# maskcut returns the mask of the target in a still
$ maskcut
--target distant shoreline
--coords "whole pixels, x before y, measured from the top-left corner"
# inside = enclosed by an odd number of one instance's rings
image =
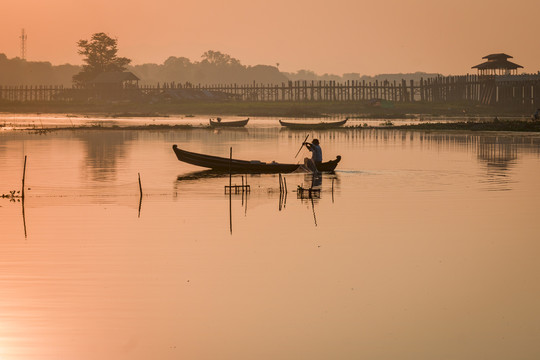
[[[394,125],[383,127],[382,128],[401,130],[407,130],[446,131],[450,130],[455,131],[495,131],[518,132],[540,132],[540,121],[522,120],[510,120],[506,121],[496,120],[491,121],[483,121],[475,122],[471,121],[461,122],[447,122],[443,123],[427,122],[418,124],[400,125]]]
[[[540,121],[524,120],[500,120],[497,119],[488,121],[462,121],[440,122],[425,122],[413,124],[399,125],[395,125],[388,120],[376,126],[366,124],[354,126],[345,126],[320,130],[318,131],[340,131],[344,132],[354,130],[378,130],[382,131],[393,130],[434,131],[461,131],[484,132],[525,132],[529,133],[534,132],[540,134]],[[151,130],[158,131],[208,129],[213,130],[216,129],[209,126],[199,126],[188,124],[156,124],[134,125],[121,126],[117,125],[105,125],[97,123],[89,125],[67,126],[20,128],[11,128],[11,130],[34,133],[45,134],[50,132],[69,131],[108,131],[127,130],[144,131]],[[226,128],[227,131],[243,131],[248,130],[245,128]],[[301,131],[292,129],[286,129],[292,131]],[[311,131],[308,128],[302,131]]]
[[[166,103],[79,103],[53,102],[26,102],[22,103],[0,102],[0,113],[26,114],[30,113],[41,114],[65,114],[96,115],[108,117],[129,117],[182,115],[186,116],[195,115],[263,116],[300,118],[305,117],[327,117],[343,115],[358,119],[366,118],[377,119],[405,119],[414,117],[418,115],[441,116],[480,116],[495,117],[508,116],[529,118],[535,109],[528,107],[499,107],[458,103],[424,103],[420,102],[406,103],[387,103],[383,106],[366,102],[351,101],[349,102],[200,102]]]

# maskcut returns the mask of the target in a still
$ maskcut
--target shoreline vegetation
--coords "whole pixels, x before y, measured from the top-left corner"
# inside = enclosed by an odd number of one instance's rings
[[[464,121],[442,122],[426,122],[414,124],[396,125],[388,120],[374,126],[366,124],[354,126],[347,126],[325,129],[333,131],[345,131],[362,129],[367,130],[405,130],[428,131],[470,131],[487,132],[491,131],[508,132],[536,132],[540,133],[540,121],[526,120],[501,120],[495,119],[484,121]],[[97,123],[97,124],[74,126],[38,127],[36,126],[28,128],[11,128],[11,130],[18,131],[24,131],[32,133],[43,134],[50,132],[65,131],[88,130],[107,130],[111,131],[118,130],[182,130],[203,129],[216,130],[210,126],[197,126],[189,124],[153,124],[121,126],[117,125],[105,125]],[[290,131],[311,131],[308,129],[302,130],[286,129]],[[238,130],[238,128],[230,128],[225,130],[233,131]],[[0,124],[1,131],[6,124]],[[245,127],[239,130],[245,130]]]
[[[489,116],[493,117],[512,116],[530,117],[536,109],[531,106],[492,106],[457,102],[453,103],[413,102],[402,103],[385,101],[381,103],[369,101],[280,102],[251,102],[229,101],[218,102],[206,101],[140,103],[128,102],[53,102],[49,101],[13,102],[0,101],[0,113],[26,114],[30,113],[45,114],[62,114],[96,115],[108,117],[167,117],[173,115],[205,115],[209,114],[252,117],[261,116],[288,117],[327,117],[339,115],[345,115],[351,118],[391,119],[410,118],[418,115],[441,116]]]
[[[540,121],[532,121],[531,116],[535,109],[520,107],[499,107],[458,103],[384,103],[384,106],[371,102],[334,102],[196,102],[174,103],[77,103],[55,102],[26,102],[22,103],[0,102],[0,114],[64,114],[68,117],[79,117],[98,116],[108,118],[120,118],[155,117],[164,118],[181,116],[187,118],[199,115],[222,116],[304,118],[349,117],[354,120],[368,119],[373,120],[380,119],[382,123],[375,125],[366,123],[355,126],[347,126],[339,129],[354,129],[441,130],[540,132]],[[149,124],[133,126],[106,126],[99,124],[62,127],[39,127],[23,129],[29,131],[43,132],[65,130],[86,129],[107,130],[111,129],[130,130],[170,130],[200,128],[189,124]],[[399,124],[398,120],[410,120],[415,118],[420,123],[408,124]],[[7,124],[0,124],[1,129]]]

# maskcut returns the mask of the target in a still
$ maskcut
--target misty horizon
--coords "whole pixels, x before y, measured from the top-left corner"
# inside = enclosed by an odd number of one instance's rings
[[[150,63],[131,65],[127,65],[127,70],[132,72],[141,79],[141,85],[151,85],[166,82],[205,84],[232,83],[268,83],[277,84],[290,81],[334,81],[338,82],[350,80],[363,81],[388,81],[415,80],[439,76],[439,73],[428,73],[419,71],[412,73],[379,74],[372,76],[359,73],[345,73],[341,75],[331,74],[318,74],[312,70],[302,69],[293,73],[281,71],[277,65],[243,65],[240,60],[217,51],[214,52],[230,60],[230,63],[210,63],[202,56],[200,61],[193,61],[185,57],[179,57],[171,56],[161,64]],[[9,59],[5,54],[0,53],[0,85],[60,85],[68,86],[72,85],[72,76],[80,71],[83,66],[70,64],[55,65],[47,61],[33,61],[23,60],[19,57]]]

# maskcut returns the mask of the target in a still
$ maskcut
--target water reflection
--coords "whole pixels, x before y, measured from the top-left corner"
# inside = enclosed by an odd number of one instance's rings
[[[231,145],[239,158],[267,161],[290,162],[302,141],[306,136],[306,132],[291,131],[274,127],[245,129],[223,129],[216,131],[208,129],[156,130],[141,131],[119,130],[96,130],[62,131],[41,135],[18,132],[0,134],[0,167],[7,164],[8,159],[20,157],[33,148],[40,153],[31,155],[30,161],[53,165],[48,159],[47,153],[41,150],[50,148],[51,141],[62,147],[66,155],[74,158],[82,152],[74,143],[83,145],[81,169],[78,174],[84,182],[108,185],[119,179],[118,172],[125,169],[128,156],[135,153],[135,145],[153,143],[159,146],[169,146],[173,143],[188,144],[191,151],[226,156]],[[489,182],[504,177],[511,178],[513,166],[517,165],[522,155],[540,156],[540,137],[533,134],[527,135],[517,134],[453,133],[409,131],[386,129],[333,129],[307,132],[309,136],[319,138],[326,158],[342,155],[343,159],[336,171],[355,170],[370,164],[367,156],[378,157],[377,149],[388,151],[391,147],[405,151],[472,153],[486,169],[484,181]],[[212,177],[220,175],[201,169],[200,174],[192,167],[181,172],[178,177]],[[171,164],[163,165],[184,168],[178,162],[173,165],[174,157],[172,153],[164,155],[156,151],[156,161],[171,160]],[[52,190],[52,185],[45,187],[51,180],[38,184],[35,189]],[[123,183],[134,185],[136,173]],[[55,175],[58,186],[69,180],[64,173],[65,182]],[[14,183],[16,176],[9,174],[14,179],[3,178]],[[70,159],[61,159],[67,165]],[[511,181],[502,187],[507,188]]]
[[[495,166],[501,168],[507,168],[509,164],[515,161],[518,157],[518,145],[510,139],[505,138],[501,139],[489,137],[482,137],[478,143],[477,155],[479,159],[487,164],[487,166]]]
[[[136,135],[134,132],[96,130],[87,132],[76,132],[75,137],[79,139],[85,148],[85,164],[83,167],[83,175],[85,179],[88,178],[93,181],[100,182],[105,182],[115,180],[119,160],[125,158],[126,154],[126,142],[133,141]]]
[[[221,192],[228,200],[229,233],[233,233],[234,225],[235,203],[240,202],[244,217],[248,215],[248,200],[258,206],[269,201],[277,201],[277,212],[286,211],[290,193],[294,193],[300,204],[308,204],[314,217],[316,225],[316,207],[323,197],[321,193],[327,194],[334,201],[334,192],[339,188],[339,173],[322,173],[317,174],[307,173],[273,174],[247,174],[241,175],[233,174],[231,181],[231,191],[229,191],[229,174],[220,171],[204,170],[205,171],[192,172],[177,176],[174,186],[174,197],[184,199],[198,193],[198,199],[216,198],[220,188],[225,190]],[[324,188],[324,181],[328,181],[327,186]]]
[[[513,182],[511,178],[511,169],[516,163],[518,156],[518,146],[512,139],[504,138],[484,137],[479,140],[477,156],[480,161],[486,165],[486,178],[481,182],[487,185],[489,190],[496,190],[500,191],[511,190],[511,183]]]
[[[1,359],[125,359],[306,358],[323,359],[335,357],[337,348],[347,358],[382,358],[413,357],[424,350],[423,359],[439,358],[457,351],[457,358],[480,357],[488,351],[501,355],[497,359],[510,358],[517,347],[529,355],[537,349],[530,330],[538,323],[536,276],[539,224],[535,219],[540,195],[538,183],[540,164],[538,136],[433,133],[385,130],[317,131],[316,136],[323,141],[325,157],[344,156],[336,173],[315,178],[310,174],[283,174],[281,187],[278,174],[247,175],[251,193],[224,194],[228,176],[177,162],[169,145],[183,142],[195,151],[227,154],[231,145],[240,157],[291,160],[306,134],[254,128],[247,134],[200,130],[115,133],[116,145],[102,144],[94,136],[105,132],[32,134],[0,134],[0,193],[20,187],[23,154],[29,153],[28,183],[30,187],[22,213],[18,203],[0,199],[1,238],[0,247],[0,316],[5,330],[0,336]],[[134,216],[140,196],[136,181],[139,170],[143,181],[144,205],[139,217]],[[474,339],[466,350],[447,345],[449,337]],[[298,186],[321,190],[318,196],[300,198],[293,193]],[[512,182],[485,185],[496,170]],[[91,174],[100,187],[88,190],[83,175]],[[28,218],[28,241],[24,241],[24,216]],[[134,185],[120,195],[117,189],[127,183]],[[487,192],[505,187],[513,192]],[[240,175],[231,180],[241,185]],[[344,341],[355,346],[343,348]]]

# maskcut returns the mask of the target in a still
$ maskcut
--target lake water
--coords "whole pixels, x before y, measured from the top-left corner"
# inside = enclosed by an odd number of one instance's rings
[[[227,157],[232,146],[234,158],[284,162],[298,161],[309,154],[305,151],[293,159],[308,132],[282,130],[273,119],[254,119],[245,130],[216,131],[202,128],[187,130],[63,130],[46,134],[0,130],[0,195],[20,188],[26,154],[26,200],[0,198],[0,359],[295,359],[538,359],[540,355],[540,266],[539,259],[540,134],[399,131],[388,129],[350,129],[309,132],[310,138],[319,137],[325,159],[343,156],[335,174],[323,174],[320,197],[300,199],[295,191],[298,186],[310,187],[312,178],[305,173],[285,174],[287,196],[280,196],[279,175],[249,175],[250,194],[224,194],[229,177],[202,176],[198,167],[178,162],[171,148],[174,143],[186,150]],[[241,176],[235,175],[231,183],[242,184]],[[139,195],[138,173],[144,196]],[[37,118],[38,127],[49,118]]]

